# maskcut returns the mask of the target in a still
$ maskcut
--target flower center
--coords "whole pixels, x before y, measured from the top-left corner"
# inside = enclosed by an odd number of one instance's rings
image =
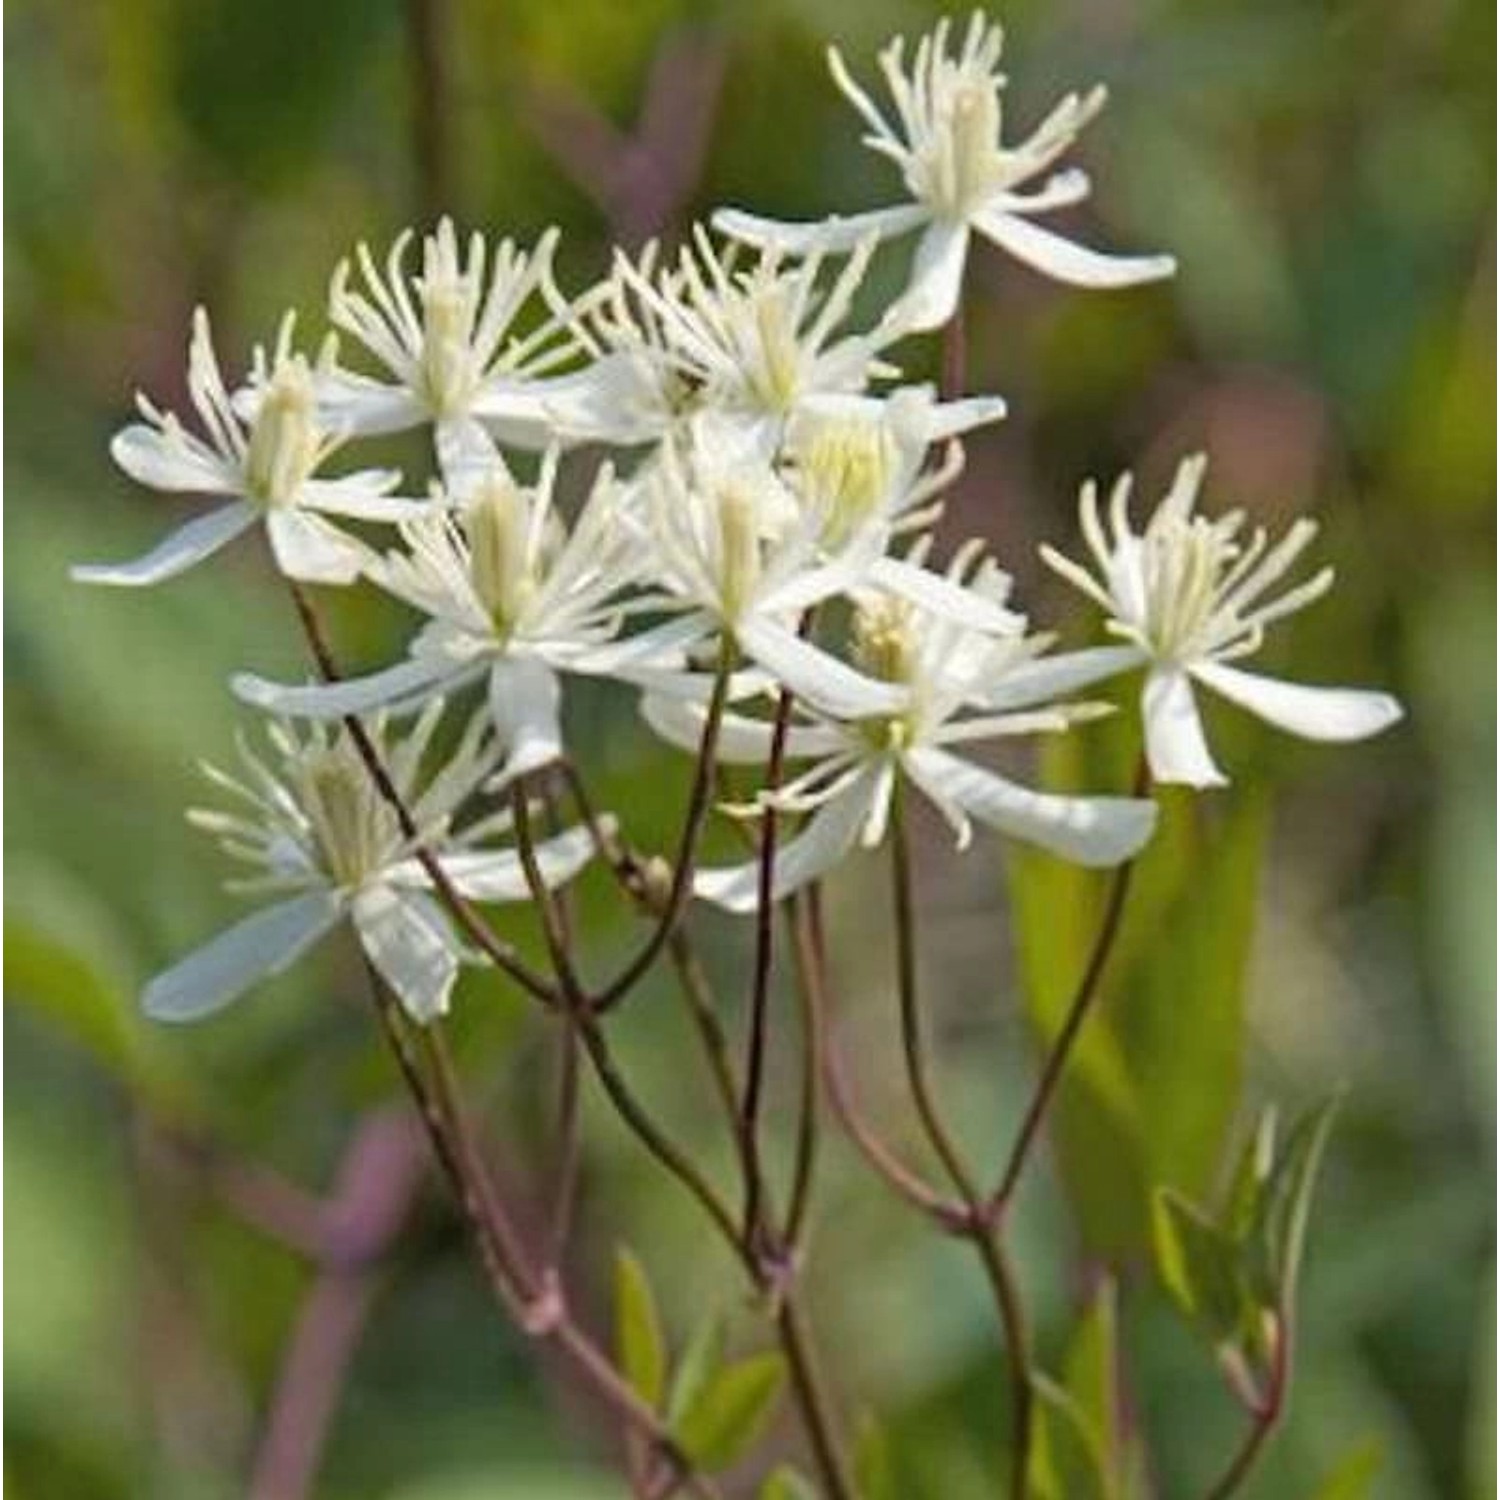
[[[797,467],[803,501],[822,518],[822,540],[829,548],[837,548],[875,515],[889,490],[896,458],[893,439],[879,423],[855,420],[835,420],[819,424],[797,453]]]
[[[318,463],[324,435],[317,419],[311,376],[304,359],[296,357],[282,361],[265,389],[251,426],[245,461],[245,479],[250,495],[268,507],[292,502]]]
[[[748,485],[731,480],[721,482],[713,495],[717,510],[719,550],[719,579],[722,610],[726,619],[734,621],[752,599],[761,571],[759,512],[756,496]]]
[[[860,604],[855,612],[853,624],[853,646],[856,663],[870,675],[894,683],[912,683],[916,668],[915,611],[906,601],[887,595],[881,595]]]
[[[508,636],[536,593],[536,561],[530,545],[530,510],[523,492],[506,475],[495,474],[487,478],[465,511],[464,523],[471,554],[471,581],[499,636]]]
[[[752,314],[760,353],[759,370],[754,383],[758,397],[774,411],[783,412],[791,407],[800,386],[800,352],[794,320],[789,311],[785,294],[779,288],[757,293],[752,304]]]
[[[331,746],[308,753],[297,769],[299,797],[327,871],[337,884],[346,888],[356,887],[386,864],[401,838],[396,816],[377,789],[345,734]]]
[[[981,203],[995,186],[998,160],[1001,115],[997,84],[989,75],[967,76],[956,68],[941,82],[948,86],[938,89],[932,108],[929,139],[919,155],[913,189],[942,216],[961,219]]]
[[[1191,655],[1193,646],[1211,624],[1220,607],[1220,581],[1228,565],[1239,555],[1239,549],[1223,527],[1199,516],[1187,520],[1159,518],[1142,539],[1140,561],[1142,592],[1139,627],[1155,654],[1169,660]]]
[[[456,275],[439,273],[425,276],[420,288],[423,316],[423,335],[421,375],[425,396],[434,414],[443,417],[460,415],[474,385],[470,344],[473,308],[472,288],[466,279]]]

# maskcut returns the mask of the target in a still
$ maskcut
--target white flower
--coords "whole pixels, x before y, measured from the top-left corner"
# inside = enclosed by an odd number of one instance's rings
[[[969,844],[973,819],[1086,865],[1112,865],[1132,856],[1152,834],[1157,810],[1149,800],[1063,796],[1034,792],[953,753],[951,747],[968,742],[1058,730],[1108,710],[1099,705],[1053,703],[1070,686],[1073,664],[1067,657],[1041,658],[1047,638],[1026,635],[1024,619],[1005,611],[1006,627],[979,629],[965,623],[982,606],[1002,612],[1010,581],[988,559],[974,568],[979,549],[974,544],[958,553],[946,576],[929,575],[927,608],[884,590],[861,591],[855,617],[854,656],[863,670],[898,690],[894,708],[853,719],[813,692],[805,694],[786,740],[789,759],[815,758],[816,763],[764,799],[786,810],[813,813],[805,828],[778,849],[773,894],[775,900],[830,871],[858,842],[870,848],[883,840],[897,777],[903,777],[933,801],[954,829],[960,848]],[[700,870],[694,883],[697,895],[737,913],[756,909],[758,861],[734,867]],[[717,750],[722,759],[764,765],[769,753],[773,725],[732,711],[725,715]],[[671,742],[696,748],[703,706],[664,695],[649,695],[643,706],[649,722]],[[1005,711],[974,714],[975,705],[1005,696]]]
[[[949,402],[935,402],[930,387],[903,387],[884,396],[828,396],[810,399],[789,423],[783,450],[783,470],[802,510],[822,516],[822,544],[833,551],[862,528],[875,526],[895,535],[930,527],[942,511],[936,497],[949,487],[962,470],[963,452],[956,435],[1005,416],[1005,403],[999,397],[975,397]],[[940,441],[946,444],[943,460],[934,470],[923,470],[930,446]]]
[[[674,267],[656,270],[649,256],[637,264],[619,256],[607,288],[579,300],[593,311],[591,341],[609,348],[590,376],[596,385],[587,398],[553,399],[549,408],[562,425],[594,423],[594,435],[622,442],[655,440],[680,427],[682,417],[710,411],[753,438],[768,457],[776,450],[788,418],[813,396],[862,392],[871,379],[897,374],[879,355],[907,331],[889,319],[865,334],[843,332],[874,243],[858,246],[830,286],[819,284],[824,262],[817,243],[809,243],[805,260],[790,264],[778,250],[762,251],[747,268],[738,264],[743,247],[716,248],[701,225],[695,227],[692,247],[684,247]]]
[[[472,234],[463,260],[452,221],[446,218],[423,240],[421,273],[410,275],[404,262],[414,232],[405,230],[391,246],[383,277],[365,243],[355,251],[364,289],[353,288],[347,259],[334,272],[329,294],[330,321],[356,338],[393,378],[393,384],[338,369],[320,380],[319,396],[354,432],[378,435],[432,422],[440,457],[476,420],[506,442],[530,448],[547,447],[552,435],[534,395],[533,384],[576,356],[578,350],[567,330],[567,306],[551,275],[558,231],[548,230],[529,254],[505,239],[488,256],[482,235]],[[548,309],[540,324],[519,337],[512,330],[535,293]]]
[[[175,415],[161,411],[142,393],[136,399],[145,422],[128,425],[112,439],[111,455],[138,482],[160,490],[221,496],[225,503],[179,528],[145,556],[123,565],[84,565],[70,570],[76,581],[140,587],[167,580],[201,561],[262,520],[279,569],[291,578],[343,584],[355,580],[372,555],[362,543],[327,522],[320,513],[391,523],[423,512],[423,504],[390,496],[401,476],[392,470],[364,470],[336,478],[317,478],[315,473],[342,444],[346,435],[323,425],[314,392],[316,377],[304,356],[292,352],[293,314],[283,319],[271,360],[257,347],[253,377],[258,393],[251,418],[242,421],[225,387],[213,349],[207,313],[196,309],[189,352],[188,390],[207,437],[188,433]]]
[[[1131,476],[1123,475],[1111,494],[1108,532],[1101,522],[1096,487],[1085,484],[1080,501],[1080,526],[1098,569],[1098,574],[1044,546],[1043,560],[1107,611],[1107,630],[1130,644],[1096,649],[1093,681],[1143,663],[1148,667],[1142,700],[1148,758],[1155,780],[1204,787],[1226,783],[1208,751],[1194,695],[1194,682],[1210,689],[1279,728],[1310,739],[1347,742],[1376,734],[1402,717],[1400,704],[1387,693],[1296,685],[1227,665],[1259,650],[1267,626],[1315,601],[1332,586],[1331,567],[1269,599],[1264,596],[1285,576],[1316,534],[1316,522],[1301,518],[1272,546],[1263,528],[1242,540],[1244,515],[1237,511],[1213,520],[1193,513],[1207,461],[1199,454],[1181,462],[1171,488],[1139,535],[1132,529],[1128,512]]]
[[[743,432],[736,443],[717,427],[696,426],[688,443],[665,445],[641,481],[637,509],[621,512],[625,523],[637,529],[655,587],[633,604],[670,615],[671,619],[592,655],[590,670],[667,689],[674,681],[691,693],[694,681],[681,676],[701,647],[726,638],[793,692],[812,687],[853,714],[876,711],[894,701],[891,689],[856,672],[797,635],[793,625],[803,611],[862,582],[883,551],[886,535],[879,527],[862,527],[832,552],[825,546],[823,516],[801,508],[798,498]]]
[[[204,766],[212,781],[237,800],[236,811],[193,810],[188,820],[218,838],[225,851],[257,872],[229,888],[283,898],[244,919],[151,981],[142,995],[143,1008],[155,1019],[187,1022],[222,1008],[261,980],[284,970],[342,920],[350,922],[368,958],[414,1020],[424,1023],[445,1012],[460,962],[468,957],[430,891],[430,879],[413,852],[418,843],[432,850],[455,887],[469,900],[503,902],[529,899],[529,887],[519,855],[481,845],[510,826],[508,814],[483,818],[455,835],[449,829],[453,812],[481,779],[493,756],[482,717],[473,719],[452,757],[424,783],[420,767],[443,706],[434,700],[405,739],[389,743],[380,720],[368,726],[389,774],[418,828],[416,840],[403,837],[395,812],[377,789],[346,728],[313,727],[304,739],[283,723],[268,730],[279,764],[274,770],[240,741],[245,780]],[[587,862],[593,847],[587,830],[573,829],[537,847],[541,871],[549,888],[567,881]]]
[[[836,82],[870,128],[863,141],[898,165],[913,202],[809,225],[782,224],[733,209],[714,215],[715,227],[736,238],[797,253],[847,249],[873,235],[884,238],[923,228],[904,309],[912,330],[942,327],[956,312],[971,231],[975,231],[1030,266],[1066,283],[1091,287],[1118,287],[1169,277],[1176,268],[1171,256],[1111,257],[1083,248],[1031,221],[1033,215],[1079,203],[1091,191],[1088,177],[1078,169],[1052,173],[1035,188],[1024,186],[1052,165],[1104,105],[1104,88],[1065,96],[1025,142],[1008,147],[1001,144],[1002,31],[975,11],[956,57],[949,56],[950,22],[945,18],[918,43],[909,75],[904,69],[904,38],[889,43],[879,59],[898,115],[895,126],[851,77],[836,47],[829,50],[829,65]]]
[[[400,528],[408,553],[390,552],[367,569],[371,581],[431,617],[412,642],[407,661],[369,676],[316,686],[287,687],[244,673],[232,680],[233,689],[243,701],[272,712],[326,720],[385,706],[399,713],[481,678],[486,680],[491,716],[506,757],[502,781],[538,768],[562,754],[559,670],[587,671],[590,654],[617,632],[622,614],[613,597],[632,582],[640,567],[633,534],[621,524],[621,487],[604,469],[570,533],[553,507],[558,455],[548,450],[535,488],[518,486],[497,453],[485,475],[470,475],[456,506],[438,505]]]

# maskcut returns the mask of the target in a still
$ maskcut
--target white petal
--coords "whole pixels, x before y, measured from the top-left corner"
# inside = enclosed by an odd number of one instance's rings
[[[432,501],[394,497],[389,492],[399,481],[399,472],[392,470],[372,470],[331,480],[308,479],[300,489],[298,499],[303,507],[324,513],[345,516],[355,519],[392,523],[419,518],[432,510]]]
[[[1127,671],[1145,661],[1145,653],[1135,646],[1104,646],[1062,653],[1025,662],[1009,670],[991,686],[981,690],[977,697],[984,707],[995,710],[1007,710],[1054,701],[1085,687]]]
[[[294,579],[329,584],[346,584],[354,582],[369,564],[376,560],[376,554],[364,544],[313,513],[289,507],[280,507],[269,512],[266,519],[267,530],[274,556],[282,573]]]
[[[333,926],[340,916],[340,902],[330,891],[317,890],[251,914],[151,981],[141,995],[144,1013],[157,1020],[180,1022],[197,1019],[230,1004],[258,981],[283,971]]]
[[[439,421],[433,433],[438,462],[445,484],[458,498],[467,498],[478,484],[498,471],[505,474],[508,470],[494,440],[478,421],[466,417]]]
[[[792,255],[803,256],[815,253],[846,254],[872,236],[883,239],[906,233],[926,221],[930,215],[919,205],[907,204],[845,216],[837,214],[817,222],[787,223],[765,218],[732,208],[719,209],[712,216],[713,227],[725,236],[765,248],[775,248]]]
[[[1019,635],[1024,628],[1024,617],[932,571],[895,558],[883,557],[869,568],[870,581],[918,606],[922,610],[971,629],[995,635]]]
[[[584,370],[530,383],[530,397],[537,416],[558,437],[571,442],[602,442],[624,447],[657,441],[671,423],[670,413],[658,403],[656,389],[642,365],[642,357],[623,352],[604,356]],[[474,408],[481,418],[488,418],[490,408],[481,397]]]
[[[77,582],[135,587],[155,584],[177,575],[210,556],[253,525],[259,513],[247,502],[239,501],[195,518],[170,534],[150,552],[131,562],[120,564],[77,565],[70,570],[70,577]]]
[[[445,1013],[458,969],[453,937],[442,914],[416,894],[399,892],[382,883],[360,893],[354,900],[351,915],[363,947],[373,965],[415,1022],[426,1023]]]
[[[1158,814],[1155,803],[1147,799],[1069,796],[1041,793],[1019,786],[974,764],[932,747],[917,747],[903,757],[908,774],[936,800],[954,803],[974,818],[1006,834],[1040,846],[1061,857],[1089,866],[1110,866],[1132,857],[1152,835]]]
[[[686,615],[666,621],[636,635],[581,655],[570,663],[571,670],[597,675],[629,678],[640,671],[682,670],[685,665],[687,649],[713,635],[716,628],[705,614],[695,611]]]
[[[356,436],[373,436],[394,433],[425,424],[429,419],[427,408],[413,393],[403,386],[385,384],[345,370],[336,370],[315,375],[315,393],[329,426]]]
[[[477,671],[473,666],[423,659],[406,661],[367,676],[331,683],[294,686],[279,684],[245,672],[231,677],[231,690],[242,702],[264,711],[304,718],[328,720],[394,705],[409,709],[436,692],[449,690]]]
[[[853,847],[870,810],[878,777],[877,768],[871,768],[821,806],[797,836],[778,844],[772,887],[772,901],[778,901],[802,886],[825,875],[839,863]],[[757,859],[738,866],[700,869],[693,878],[695,895],[735,914],[755,912],[758,904],[759,863]]]
[[[926,442],[937,442],[1003,419],[1007,413],[1007,405],[1003,398],[996,396],[977,396],[932,403],[926,425]]]
[[[741,623],[738,633],[739,644],[755,661],[771,672],[784,687],[826,713],[845,719],[857,719],[896,711],[905,700],[903,688],[862,675],[821,649],[797,637],[793,632],[768,620],[752,618]]]
[[[1212,662],[1193,665],[1191,673],[1199,682],[1278,728],[1309,739],[1334,742],[1360,740],[1375,735],[1401,719],[1404,710],[1396,699],[1381,692],[1294,684]]]
[[[110,452],[113,459],[130,477],[143,484],[163,491],[233,494],[239,493],[239,478],[226,463],[215,462],[208,453],[186,443],[169,441],[161,430],[143,423],[134,423],[119,431],[111,441]]]
[[[994,243],[1042,273],[1069,284],[1094,288],[1116,288],[1158,280],[1174,275],[1177,263],[1170,255],[1110,256],[1081,246],[1020,216],[991,208],[980,211],[974,218],[975,227]]]
[[[969,240],[968,224],[945,221],[933,222],[924,232],[916,251],[909,285],[890,316],[903,322],[914,332],[941,328],[953,318],[958,308]]]
[[[669,743],[695,754],[699,748],[707,715],[705,703],[652,692],[643,696],[640,707],[644,718],[659,735]],[[728,712],[721,717],[715,758],[723,763],[764,765],[769,757],[774,726],[770,720],[754,719]],[[847,747],[843,734],[832,725],[789,725],[785,742],[787,757],[797,759],[837,753]]]
[[[1146,749],[1152,775],[1159,782],[1205,787],[1227,785],[1227,779],[1214,762],[1207,747],[1190,679],[1181,669],[1157,669],[1148,674],[1142,694]]]
[[[538,658],[522,656],[498,659],[492,668],[488,691],[491,716],[507,758],[498,780],[498,785],[557,760],[564,753],[560,721],[561,689],[557,674]]]
[[[530,900],[530,890],[519,855],[514,850],[490,851],[449,852],[439,856],[441,867],[462,895],[473,901],[502,903]],[[534,850],[544,885],[552,891],[574,877],[588,862],[594,853],[593,837],[586,828],[580,827],[536,844]],[[428,887],[431,880],[418,862],[412,859],[392,869],[389,877],[394,884]]]

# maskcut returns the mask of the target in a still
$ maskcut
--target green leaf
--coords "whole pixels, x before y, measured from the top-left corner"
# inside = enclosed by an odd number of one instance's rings
[[[1294,1307],[1313,1193],[1332,1123],[1341,1099],[1337,1095],[1301,1117],[1288,1133],[1286,1143],[1266,1192],[1262,1224],[1263,1240],[1281,1309],[1289,1319]]]
[[[723,1317],[716,1312],[701,1320],[693,1330],[673,1374],[665,1412],[669,1423],[674,1427],[694,1404],[722,1364],[724,1357],[725,1335]]]
[[[1118,1332],[1118,1287],[1113,1277],[1102,1277],[1070,1343],[1063,1365],[1064,1389],[1096,1443],[1103,1493],[1111,1500],[1118,1494],[1121,1465],[1121,1445],[1118,1424],[1120,1414]]]
[[[747,1358],[724,1367],[705,1385],[674,1426],[674,1433],[688,1457],[710,1472],[729,1466],[751,1446],[769,1415],[785,1379],[785,1368],[780,1354],[769,1352]]]
[[[819,1492],[807,1478],[790,1466],[782,1465],[769,1475],[759,1491],[758,1500],[819,1500]]]
[[[1033,1373],[1032,1384],[1036,1397],[1040,1441],[1036,1476],[1032,1482],[1036,1500],[1112,1500],[1100,1435],[1072,1395],[1047,1377]]]
[[[653,1410],[659,1408],[665,1392],[667,1356],[658,1310],[645,1270],[638,1258],[626,1246],[616,1248],[614,1288],[615,1292],[615,1334],[617,1354],[627,1382]]]
[[[1232,1174],[1221,1219],[1226,1230],[1236,1241],[1244,1241],[1252,1234],[1260,1218],[1265,1188],[1275,1169],[1278,1115],[1274,1106],[1268,1106],[1262,1113],[1244,1144]]]
[[[1362,1442],[1346,1453],[1320,1483],[1310,1500],[1370,1500],[1374,1480],[1382,1466],[1383,1452],[1380,1440],[1372,1438]]]
[[[1157,1265],[1164,1285],[1185,1313],[1214,1346],[1235,1345],[1254,1324],[1256,1303],[1243,1270],[1239,1246],[1201,1210],[1170,1188],[1162,1188],[1153,1198],[1153,1226]]]

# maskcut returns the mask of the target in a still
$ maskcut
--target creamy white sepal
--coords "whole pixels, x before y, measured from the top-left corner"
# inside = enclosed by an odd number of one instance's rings
[[[557,760],[564,753],[560,720],[561,688],[557,674],[541,660],[526,655],[498,659],[492,667],[487,691],[491,718],[505,756],[504,766],[492,786],[497,787]]]
[[[831,872],[854,847],[877,799],[882,770],[878,765],[861,770],[842,789],[822,804],[796,836],[778,845],[772,888],[772,902],[780,901],[800,887]],[[699,869],[694,878],[695,895],[735,914],[746,914],[758,908],[759,868],[758,860],[731,867]]]
[[[1401,705],[1393,696],[1375,691],[1296,684],[1212,662],[1194,663],[1190,672],[1199,682],[1273,726],[1308,739],[1333,742],[1357,741],[1379,733],[1404,717]]]
[[[240,478],[227,463],[215,458],[204,445],[180,432],[174,442],[161,430],[142,423],[132,423],[117,433],[110,442],[110,456],[131,478],[150,487],[166,491],[214,494],[237,494],[241,492]]]
[[[192,1021],[225,1007],[262,979],[280,973],[332,928],[342,914],[341,902],[333,892],[318,889],[251,914],[150,981],[142,995],[142,1010],[153,1019],[174,1022]]]
[[[1052,701],[1137,667],[1147,660],[1145,652],[1134,646],[1102,646],[1040,657],[1011,667],[991,686],[978,695],[979,705],[992,710],[1009,710]]]
[[[266,515],[267,535],[279,569],[286,576],[304,581],[340,585],[354,582],[376,558],[376,554],[361,542],[307,509],[277,508]]]
[[[1076,286],[1099,289],[1127,287],[1170,277],[1176,272],[1176,261],[1171,255],[1113,256],[1085,248],[1016,214],[988,207],[978,210],[971,219],[977,231],[1022,262],[1055,279]]]
[[[970,235],[969,224],[937,219],[928,225],[917,245],[909,285],[897,305],[908,327],[915,333],[943,327],[952,319],[958,309]]]
[[[846,719],[858,719],[894,711],[903,702],[904,692],[900,687],[864,675],[780,625],[762,617],[751,617],[741,621],[736,633],[741,648],[776,677],[780,684],[822,711]]]
[[[420,657],[365,676],[327,684],[282,685],[249,673],[236,673],[229,682],[234,695],[246,704],[268,712],[318,720],[329,720],[395,705],[408,706],[413,697],[435,690],[439,684],[455,687],[482,672],[483,664],[465,664]]]
[[[153,549],[139,558],[126,563],[76,565],[70,569],[70,577],[77,582],[127,587],[148,586],[180,574],[216,552],[254,525],[258,517],[256,508],[245,501],[237,501],[191,520],[170,534]]]
[[[846,215],[832,215],[820,221],[804,223],[783,223],[733,208],[718,209],[712,216],[713,227],[727,237],[763,248],[774,248],[797,257],[813,253],[848,254],[873,236],[882,239],[905,234],[926,222],[930,214],[920,205],[910,204]]]
[[[1200,715],[1189,676],[1179,667],[1162,667],[1149,672],[1141,693],[1147,755],[1153,778],[1158,782],[1189,785],[1200,788],[1227,785],[1227,779],[1215,763],[1207,747]]]
[[[1150,839],[1158,816],[1155,803],[1147,799],[1069,796],[1042,793],[1017,785],[983,768],[933,747],[916,747],[902,758],[907,774],[940,805],[947,804],[1008,835],[1036,845],[1069,860],[1091,867],[1114,866],[1133,856]]]
[[[367,957],[413,1021],[423,1025],[446,1013],[459,962],[455,940],[441,912],[421,892],[403,892],[381,882],[357,893],[351,905],[351,919]]]

